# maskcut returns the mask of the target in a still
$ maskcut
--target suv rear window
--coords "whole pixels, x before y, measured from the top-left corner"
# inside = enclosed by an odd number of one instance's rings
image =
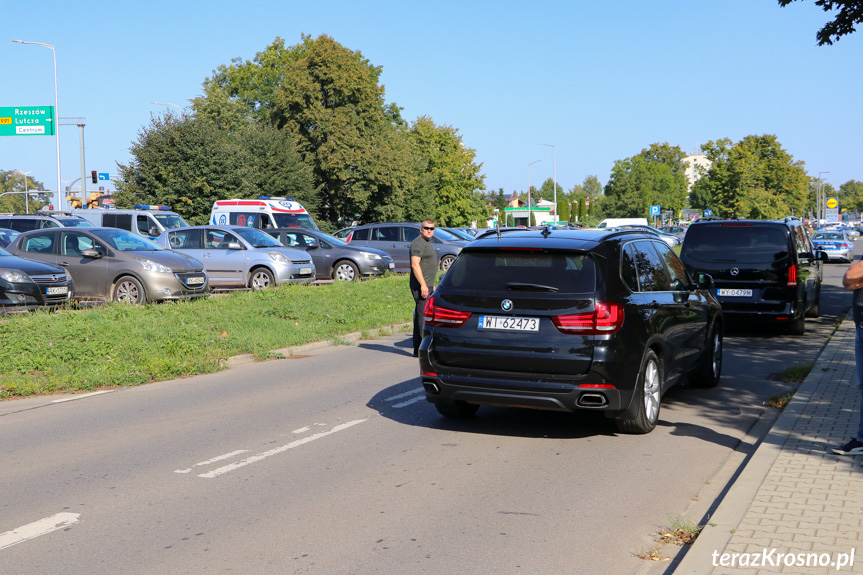
[[[705,262],[736,263],[752,263],[781,260],[788,257],[788,243],[786,227],[779,225],[774,226],[741,224],[723,224],[721,225],[692,225],[688,231],[683,247],[686,257]]]
[[[588,254],[567,252],[478,252],[463,252],[445,275],[445,279],[451,288],[484,291],[522,291],[576,293],[592,293],[595,288],[595,264]]]

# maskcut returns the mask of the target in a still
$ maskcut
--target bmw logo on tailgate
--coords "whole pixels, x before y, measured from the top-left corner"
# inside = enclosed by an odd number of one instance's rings
[[[501,309],[504,311],[511,311],[513,308],[513,303],[512,301],[508,299],[504,299],[501,303]]]

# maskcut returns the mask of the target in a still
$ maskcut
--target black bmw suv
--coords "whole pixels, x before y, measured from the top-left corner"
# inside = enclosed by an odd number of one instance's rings
[[[621,432],[648,433],[656,427],[663,393],[687,375],[694,384],[710,388],[718,384],[721,371],[723,320],[720,304],[709,292],[713,280],[706,274],[691,277],[671,249],[653,234],[638,231],[551,230],[511,231],[483,236],[465,246],[427,302],[424,315],[424,337],[419,351],[421,378],[427,398],[444,417],[474,416],[480,405],[510,406],[563,411],[600,411],[616,421]]]
[[[818,317],[819,313],[822,276],[822,262],[828,258],[826,252],[818,251],[811,242],[801,220],[790,217],[783,220],[724,220],[714,219],[696,222],[690,225],[681,252],[681,260],[690,274],[705,273],[711,275],[715,283],[715,294],[719,300],[729,323],[740,320],[768,325],[778,325],[794,335],[804,335],[806,317]]]

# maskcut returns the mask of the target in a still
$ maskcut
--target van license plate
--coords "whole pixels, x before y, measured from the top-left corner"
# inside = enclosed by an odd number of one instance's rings
[[[718,296],[737,297],[752,297],[752,289],[718,289]]]
[[[488,329],[497,330],[516,331],[539,332],[539,318],[524,317],[479,316],[478,329]]]

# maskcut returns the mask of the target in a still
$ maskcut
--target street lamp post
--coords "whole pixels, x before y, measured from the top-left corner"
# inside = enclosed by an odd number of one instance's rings
[[[542,161],[543,160],[538,160],[528,164],[528,187],[527,191],[528,199],[528,221],[527,225],[528,229],[531,225],[531,198],[530,175],[530,168],[532,165]]]
[[[823,171],[818,173],[818,200],[821,207],[821,212],[819,218],[819,225],[822,219],[826,219],[825,199],[823,194],[824,190],[821,178],[821,174],[829,174],[829,171]]]
[[[58,121],[59,117],[57,79],[57,75],[56,52],[54,46],[39,42],[16,40],[11,41],[23,44],[31,44],[38,45],[52,49],[54,72],[54,91],[55,95],[54,118],[55,123],[54,127],[56,143],[57,179],[57,188],[58,206],[62,211],[63,205],[62,195],[61,164],[60,154],[59,129]]]
[[[25,190],[25,213],[29,215],[29,198],[28,185],[28,181],[27,174],[41,172],[41,170],[32,170],[25,172],[19,172],[24,176]]]
[[[552,147],[553,151],[553,174],[554,196],[554,209],[555,217],[556,221],[560,221],[557,212],[557,195],[556,172],[556,149],[554,145],[546,144],[543,143],[544,146]]]

